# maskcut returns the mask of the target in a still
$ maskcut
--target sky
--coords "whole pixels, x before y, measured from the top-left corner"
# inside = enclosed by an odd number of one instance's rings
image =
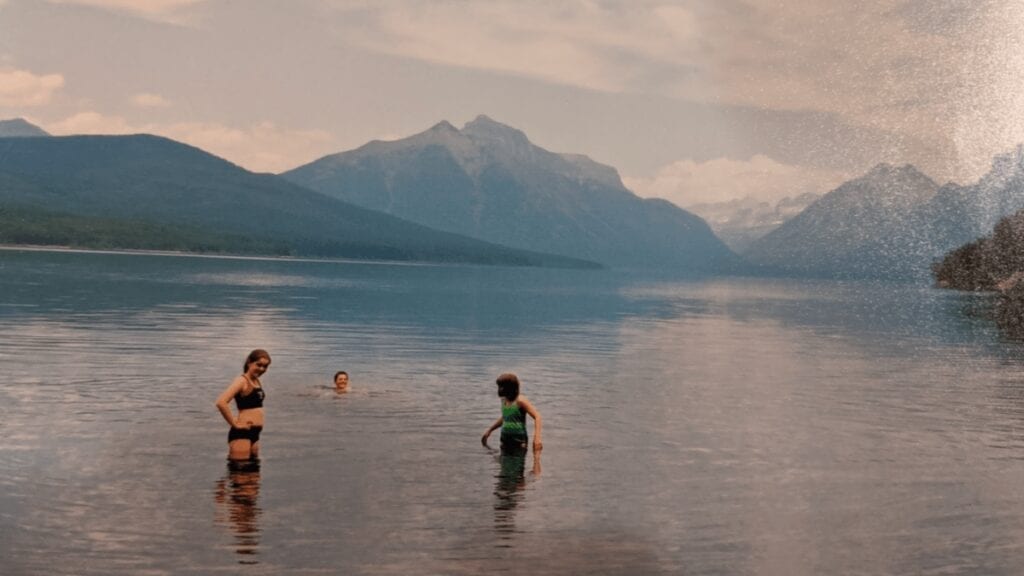
[[[481,114],[524,131],[535,144],[555,152],[581,153],[617,169],[628,187],[641,196],[666,198],[682,206],[744,198],[771,201],[808,192],[823,193],[883,162],[914,165],[938,182],[973,183],[990,167],[992,157],[1024,141],[1024,0],[689,0],[456,1],[452,0],[0,0],[0,118],[24,118],[55,135],[154,133],[194,145],[256,172],[280,172],[376,139],[391,140],[411,135],[446,120],[459,127]]]

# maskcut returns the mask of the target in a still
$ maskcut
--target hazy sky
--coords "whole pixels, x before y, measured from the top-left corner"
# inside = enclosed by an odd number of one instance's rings
[[[151,132],[193,144],[252,170],[278,172],[370,141],[406,137],[447,119],[458,127],[481,113],[522,130],[537,144],[553,151],[582,153],[618,169],[627,185],[641,195],[665,197],[682,205],[747,196],[772,199],[809,191],[823,192],[881,162],[914,164],[938,181],[971,182],[983,173],[993,157],[1024,140],[1024,0],[887,0],[844,2],[837,0],[582,0],[574,1],[278,0],[0,0],[0,118],[24,117],[54,134]]]

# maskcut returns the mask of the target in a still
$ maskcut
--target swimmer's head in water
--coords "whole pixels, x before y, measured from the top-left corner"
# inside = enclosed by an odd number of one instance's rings
[[[345,371],[338,371],[334,376],[334,384],[337,389],[344,389],[348,387],[349,379],[349,374]]]

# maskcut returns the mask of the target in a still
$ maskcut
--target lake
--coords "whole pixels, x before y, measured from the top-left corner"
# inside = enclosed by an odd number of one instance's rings
[[[991,298],[904,284],[739,278],[639,278],[623,272],[379,264],[0,250],[0,558],[4,575],[39,574],[630,574],[811,575],[826,574],[1020,574],[1024,556],[1024,349],[985,318]],[[227,426],[212,403],[257,346],[269,350],[274,362],[264,378],[267,420],[259,466],[229,468],[225,463]],[[501,455],[480,445],[480,435],[501,412],[493,378],[514,371],[544,419],[544,449],[539,458]],[[327,387],[339,368],[351,373],[351,392],[339,395]]]

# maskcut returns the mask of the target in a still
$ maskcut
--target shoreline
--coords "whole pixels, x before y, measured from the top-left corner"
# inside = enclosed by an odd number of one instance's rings
[[[140,256],[150,256],[242,260],[291,262],[384,265],[407,266],[472,266],[476,264],[460,263],[443,263],[426,261],[341,259],[261,255],[249,255],[215,254],[179,251],[135,249],[99,249],[52,245],[32,245],[0,244],[0,251],[23,252],[70,253]]]

